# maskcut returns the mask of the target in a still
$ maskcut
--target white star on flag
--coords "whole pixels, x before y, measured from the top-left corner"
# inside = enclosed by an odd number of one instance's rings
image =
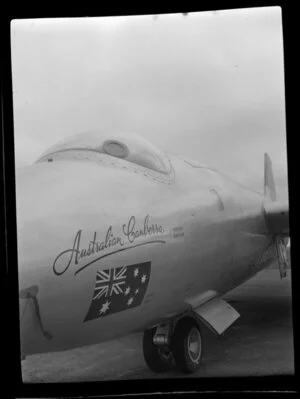
[[[130,305],[132,304],[133,300],[132,296],[128,301],[127,304]]]
[[[106,301],[102,306],[100,310],[99,311],[100,314],[104,313],[108,310],[110,303],[109,301]]]
[[[139,269],[137,267],[134,271],[134,276],[137,277],[139,273]]]
[[[126,289],[124,294],[127,295],[130,293],[131,288],[128,286]]]
[[[145,283],[146,279],[146,275],[144,274],[142,277],[141,282],[144,283]]]
[[[139,292],[139,289],[136,289],[135,292],[136,296]]]

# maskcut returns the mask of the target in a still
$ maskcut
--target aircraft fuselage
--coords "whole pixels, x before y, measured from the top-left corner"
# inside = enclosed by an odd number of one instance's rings
[[[245,281],[272,262],[276,256],[272,236],[266,234],[265,220],[262,209],[263,196],[236,184],[217,172],[204,167],[194,167],[178,157],[170,157],[173,172],[166,176],[109,156],[101,154],[98,162],[92,162],[87,159],[68,159],[39,163],[23,169],[17,176],[17,196],[19,283],[20,290],[37,285],[38,292],[36,303],[30,299],[20,299],[21,337],[22,352],[26,354],[64,350],[112,339],[159,324],[174,316],[190,309],[190,299],[203,295],[222,295]],[[141,280],[120,280],[120,285],[113,286],[113,277],[108,274],[109,270],[115,269],[121,274],[121,267],[127,267],[130,272],[139,269],[143,275],[131,277]],[[110,303],[104,299],[113,288],[120,297],[119,310],[109,314]],[[96,298],[97,271],[107,274],[107,288]],[[127,281],[134,281],[135,291],[125,285]],[[97,310],[95,299],[103,304]],[[45,335],[45,331],[51,335],[51,339]],[[141,303],[135,307],[134,300]]]

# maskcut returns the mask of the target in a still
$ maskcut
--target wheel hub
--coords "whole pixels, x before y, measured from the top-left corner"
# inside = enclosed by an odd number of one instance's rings
[[[197,328],[193,328],[190,333],[188,337],[188,352],[190,357],[193,362],[198,363],[200,359],[201,355],[201,338],[200,333]]]

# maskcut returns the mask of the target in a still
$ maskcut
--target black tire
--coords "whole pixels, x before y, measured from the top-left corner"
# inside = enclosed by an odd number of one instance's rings
[[[182,372],[192,374],[198,369],[199,369],[202,356],[202,341],[201,334],[200,330],[196,321],[191,318],[184,318],[179,321],[175,327],[175,328],[172,340],[172,350],[176,365],[177,368]]]
[[[173,365],[172,360],[172,356],[171,352],[168,353],[157,347],[153,342],[153,338],[157,329],[155,328],[144,331],[143,340],[143,351],[144,359],[146,363],[150,370],[156,373],[159,373],[170,370]]]

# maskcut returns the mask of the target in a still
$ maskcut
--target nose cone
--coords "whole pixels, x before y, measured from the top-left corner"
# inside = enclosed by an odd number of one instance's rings
[[[58,177],[56,173],[52,171],[43,164],[23,168],[16,173],[17,236],[18,250],[19,303],[20,319],[21,352],[23,356],[33,353],[47,351],[47,345],[51,338],[44,330],[43,322],[40,316],[45,314],[44,309],[40,310],[40,304],[41,288],[44,289],[47,284],[47,278],[49,266],[48,259],[52,250],[49,243],[53,242],[53,230],[51,230],[51,223],[55,223],[54,217],[55,211],[53,198],[55,198],[55,188]]]
[[[16,175],[17,234],[18,254],[19,298],[21,345],[22,355],[48,351],[52,344],[51,329],[51,318],[54,312],[56,304],[51,308],[52,297],[58,297],[61,281],[56,281],[52,269],[53,261],[64,245],[63,238],[70,239],[77,225],[76,213],[80,211],[80,196],[78,188],[78,174],[70,172],[70,165],[65,169],[63,164],[59,165],[40,163],[18,171]]]
[[[89,196],[90,187],[88,178],[89,173],[84,162],[80,165],[72,162],[50,163],[45,162],[24,168],[17,173],[16,178],[17,231],[19,272],[22,277],[21,289],[33,284],[31,278],[45,267],[51,268],[51,260],[60,252],[63,245],[62,240],[71,238],[81,226],[83,221],[90,222],[95,218],[96,206],[98,202],[91,203]]]
[[[35,283],[35,275],[43,266],[45,262],[45,251],[47,252],[47,243],[52,237],[51,223],[54,222],[54,218],[55,212],[53,200],[55,197],[54,175],[47,172],[42,164],[24,168],[16,173],[16,179],[17,236],[18,248],[19,286],[21,290],[27,288]]]
[[[60,161],[62,162],[40,163],[19,170],[16,175],[17,234],[18,252],[19,298],[20,312],[21,347],[24,355],[48,351],[54,348],[60,348],[70,344],[71,338],[64,330],[64,325],[72,325],[75,315],[78,320],[86,310],[85,303],[90,294],[82,289],[88,276],[80,279],[74,277],[74,271],[71,266],[66,274],[59,276],[54,271],[55,261],[59,255],[72,248],[77,231],[83,230],[88,240],[93,237],[93,232],[111,223],[112,196],[111,181],[113,187],[119,190],[121,178],[115,176],[115,172],[100,167],[96,164],[88,162]],[[67,262],[66,258],[61,257],[61,262]],[[75,306],[74,297],[77,301]]]

